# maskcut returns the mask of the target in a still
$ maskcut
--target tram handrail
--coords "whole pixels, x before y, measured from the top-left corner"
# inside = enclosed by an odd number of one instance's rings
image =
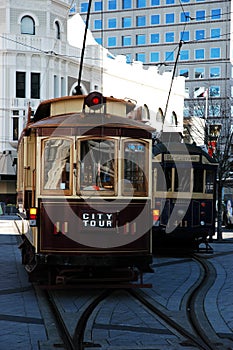
[[[16,222],[15,220],[15,225],[17,226],[19,233],[24,234],[25,234],[25,221],[29,229],[29,224],[27,220],[24,220],[27,218],[25,214],[23,213],[18,213],[16,214],[22,221],[22,227],[20,231],[20,229],[16,223]]]

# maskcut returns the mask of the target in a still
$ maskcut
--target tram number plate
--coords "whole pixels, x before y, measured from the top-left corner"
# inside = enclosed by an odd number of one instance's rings
[[[95,213],[83,212],[82,214],[82,218],[83,226],[86,227],[105,228],[113,228],[113,214],[111,213]]]

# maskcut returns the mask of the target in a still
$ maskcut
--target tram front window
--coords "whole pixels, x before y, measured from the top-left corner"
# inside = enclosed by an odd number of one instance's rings
[[[111,140],[99,139],[88,139],[80,142],[80,187],[82,191],[114,191],[115,171],[116,166],[115,165],[115,148],[115,141]]]
[[[191,174],[191,170],[189,169],[181,168],[177,168],[179,169],[175,169],[175,192],[190,192],[190,186]]]
[[[44,140],[43,145],[43,190],[67,190],[71,188],[70,183],[70,150],[71,144],[70,140],[64,139],[47,139],[49,140]]]
[[[147,195],[147,175],[148,154],[146,145],[144,143],[135,141],[128,141],[124,143],[124,186],[123,191],[125,195],[130,194],[137,196],[143,196]]]
[[[203,169],[195,168],[194,167],[193,176],[193,190],[194,192],[198,192],[202,193],[203,191],[203,185],[204,171]]]
[[[157,191],[172,191],[172,168],[170,167],[165,167],[162,169],[159,165],[158,168],[156,168],[157,175],[156,188]]]

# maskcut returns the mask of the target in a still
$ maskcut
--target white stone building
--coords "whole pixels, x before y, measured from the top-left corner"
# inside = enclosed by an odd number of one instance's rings
[[[31,1],[7,0],[0,0],[0,7],[0,146],[0,201],[14,202],[15,196],[15,187],[17,148],[18,139],[27,119],[27,112],[29,103],[33,113],[41,100],[72,94],[77,83],[83,38],[84,26],[79,17],[69,17],[69,0],[35,0]],[[161,116],[167,108],[166,118],[168,129],[174,129],[182,132],[183,128],[184,81],[182,77],[176,78],[173,84],[172,92],[168,104],[167,99],[171,81],[171,74],[159,75],[154,68],[146,70],[136,62],[130,66],[123,62],[121,56],[115,57],[105,49],[96,44],[89,32],[83,68],[81,84],[83,93],[88,93],[93,90],[97,90],[106,95],[112,95],[116,97],[133,99],[142,106],[143,118],[159,129],[161,128]]]

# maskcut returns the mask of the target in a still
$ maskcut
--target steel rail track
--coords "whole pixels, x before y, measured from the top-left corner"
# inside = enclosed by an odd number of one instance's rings
[[[84,335],[87,323],[90,316],[99,303],[112,293],[112,290],[108,289],[102,291],[98,296],[93,299],[84,311],[77,322],[75,330],[74,335],[71,334],[64,321],[58,307],[54,296],[53,295],[53,290],[44,290],[47,299],[51,308],[56,324],[58,331],[63,342],[62,346],[67,350],[82,350],[88,347],[99,347],[99,344],[87,344],[84,340]]]
[[[105,290],[97,297],[90,303],[81,316],[77,324],[73,338],[73,342],[75,347],[75,349],[82,350],[88,346],[89,348],[90,346],[94,347],[98,347],[98,344],[88,344],[84,342],[84,335],[87,323],[92,313],[99,303],[109,296],[112,292],[112,290],[108,289],[106,290]]]
[[[113,289],[102,289],[99,294],[91,299],[87,306],[77,321],[75,328],[74,334],[70,335],[69,330],[67,329],[54,299],[52,290],[46,291],[50,299],[64,345],[67,350],[74,349],[83,350],[89,347],[101,347],[101,345],[93,342],[88,342],[84,339],[87,326],[89,320],[96,307],[106,298],[117,290],[122,290],[130,297],[132,297],[139,301],[142,305],[159,317],[167,325],[181,336],[181,347],[192,346],[199,350],[227,350],[232,349],[227,344],[224,339],[218,337],[207,318],[204,309],[204,302],[208,291],[214,283],[216,276],[216,272],[212,264],[206,259],[194,254],[192,258],[201,268],[200,276],[188,293],[183,297],[182,308],[186,313],[186,327],[182,325],[178,319],[172,318],[170,312],[163,309],[156,301],[152,300],[145,290],[125,288]]]
[[[157,307],[155,302],[150,301],[146,296],[146,292],[134,290],[130,290],[129,293],[162,319],[170,326],[179,332],[184,337],[190,341],[193,345],[197,346],[199,350],[230,350],[228,346],[223,344],[223,339],[219,338],[215,331],[213,329],[206,315],[203,307],[205,298],[208,291],[214,283],[216,276],[215,270],[211,263],[195,254],[191,258],[201,266],[201,273],[199,278],[193,287],[190,291],[185,303],[185,306],[187,317],[193,331],[193,334],[188,331],[173,319],[171,319],[167,313],[162,311],[161,308]]]
[[[175,321],[164,312],[159,309],[156,305],[147,300],[147,298],[139,292],[134,290],[130,291],[129,292],[129,293],[160,318],[168,325],[175,330],[182,336],[190,343],[194,346],[198,348],[198,350],[216,350],[216,349],[211,348],[204,343],[201,338],[197,338],[197,335],[193,334],[188,331],[177,322]]]
[[[53,296],[53,292],[50,290],[44,290],[47,301],[48,300],[52,313],[54,317],[59,334],[63,342],[62,347],[67,350],[77,350],[74,345],[72,337],[64,322],[64,321],[54,298]]]
[[[202,276],[193,290],[188,299],[187,304],[188,316],[193,328],[204,343],[208,346],[210,350],[229,350],[228,345],[223,345],[223,339],[218,336],[212,327],[208,319],[204,310],[204,303],[207,293],[214,283],[216,278],[216,271],[211,263],[206,259],[194,254],[192,259],[200,264],[202,271]]]

